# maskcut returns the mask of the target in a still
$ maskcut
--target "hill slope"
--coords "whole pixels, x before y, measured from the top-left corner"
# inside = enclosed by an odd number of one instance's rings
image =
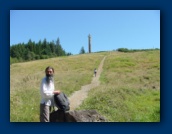
[[[76,91],[82,89],[80,87],[91,83],[94,68],[98,68],[99,65],[104,56],[107,56],[103,66],[103,71],[100,76],[100,85],[90,90],[87,98],[78,109],[95,109],[99,112],[103,114],[110,121],[159,121],[160,119],[160,51],[150,51],[148,52],[124,53],[115,52],[107,53],[108,52],[100,53],[96,53],[56,58],[23,63],[14,64],[10,66],[10,121],[15,122],[39,122],[39,100],[40,102],[39,88],[40,82],[42,77],[44,77],[44,69],[49,65],[55,67],[55,87],[65,92],[69,97]]]

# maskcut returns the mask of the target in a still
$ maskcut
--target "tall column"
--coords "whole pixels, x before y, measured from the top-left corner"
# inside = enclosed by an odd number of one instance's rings
[[[91,35],[89,33],[88,38],[88,52],[91,53]]]

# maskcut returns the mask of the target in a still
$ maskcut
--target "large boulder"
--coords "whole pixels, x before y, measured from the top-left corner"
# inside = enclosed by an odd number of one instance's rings
[[[50,114],[50,122],[106,122],[108,121],[95,110],[81,110],[75,111],[77,110],[71,111],[69,111],[65,113],[62,111],[58,110],[53,112]]]

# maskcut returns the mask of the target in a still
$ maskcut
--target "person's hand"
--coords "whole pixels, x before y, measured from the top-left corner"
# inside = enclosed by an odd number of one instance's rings
[[[60,90],[57,90],[52,93],[56,94],[60,94]]]

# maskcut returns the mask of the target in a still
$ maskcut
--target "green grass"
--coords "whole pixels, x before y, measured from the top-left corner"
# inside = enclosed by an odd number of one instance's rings
[[[35,61],[29,62],[12,64],[10,67],[10,122],[39,122],[39,105],[40,99],[39,88],[41,80],[44,76],[44,69],[49,65],[55,67],[55,85],[56,89],[59,89],[66,93],[69,97],[74,91],[80,90],[82,85],[90,84],[93,76],[93,72],[94,68],[98,68],[101,61],[105,55],[107,56],[104,62],[103,71],[100,77],[101,84],[97,87],[89,91],[88,96],[81,106],[76,109],[95,109],[104,116],[111,122],[160,122],[160,51],[159,50],[155,51],[150,51],[130,53],[110,52],[112,53],[104,52],[87,54],[71,56],[67,57],[61,57]]]
[[[103,71],[100,78],[101,84],[100,86],[95,88],[89,92],[89,96],[84,102],[78,109],[95,109],[107,118],[111,122],[160,122],[160,51],[149,51],[147,52],[125,53],[113,53],[106,58],[103,68]]]
[[[39,103],[36,103],[40,101],[40,96],[37,90],[35,89],[31,89],[27,88],[29,89],[24,89],[20,91],[15,92],[10,98],[10,121],[15,122],[15,121],[24,122],[37,122],[39,118],[39,113],[38,115],[39,109]]]
[[[146,89],[148,90],[143,90],[124,88],[116,89],[116,88],[104,86],[100,86],[94,89],[95,90],[90,91],[89,96],[78,109],[95,109],[100,113],[106,117],[110,122],[159,122],[160,120],[160,95],[158,90],[152,90]]]
[[[39,114],[40,92],[40,84],[41,80],[45,75],[44,71],[47,66],[51,66],[54,67],[55,71],[55,89],[59,89],[67,94],[68,96],[72,94],[75,90],[80,90],[82,85],[85,85],[91,82],[94,68],[98,66],[106,53],[97,54],[92,53],[94,54],[88,54],[78,55],[67,57],[61,57],[43,60],[21,63],[12,64],[10,67],[10,121],[13,122],[39,122]]]
[[[138,96],[135,96],[135,98],[130,97],[129,101],[125,102],[128,108],[128,112],[129,111],[132,113],[131,116],[132,121],[139,122],[159,122],[160,120],[160,96],[159,91],[155,90],[147,90],[149,91],[145,91],[145,93]]]

